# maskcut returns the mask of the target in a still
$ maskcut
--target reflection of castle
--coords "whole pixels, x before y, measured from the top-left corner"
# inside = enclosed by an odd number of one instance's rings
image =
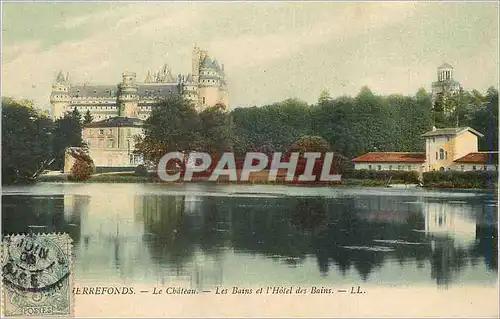
[[[204,253],[193,245],[193,240],[200,215],[194,211],[190,211],[196,218],[189,217],[185,209],[195,209],[189,206],[191,201],[185,201],[184,196],[150,196],[144,197],[135,195],[134,190],[127,186],[122,189],[116,189],[117,200],[110,201],[105,192],[93,192],[91,196],[65,195],[64,218],[71,219],[76,215],[80,217],[80,230],[82,240],[74,244],[77,257],[77,270],[81,277],[99,280],[139,280],[145,284],[144,277],[163,284],[173,281],[190,282],[192,287],[202,289],[208,284],[218,284],[222,281],[219,256]]]
[[[298,273],[292,267],[303,267],[314,279],[314,274],[329,275],[338,280],[378,280],[371,273],[385,272],[399,261],[402,273],[412,271],[412,264],[420,265],[423,275],[432,277],[440,284],[452,283],[457,273],[465,271],[469,274],[472,266],[478,268],[470,280],[479,272],[489,277],[486,270],[495,271],[498,265],[497,256],[496,228],[497,220],[487,217],[492,214],[483,199],[475,200],[469,198],[459,202],[404,196],[390,197],[364,195],[346,198],[295,197],[264,199],[245,197],[189,196],[158,194],[137,195],[136,185],[116,185],[115,193],[120,196],[110,201],[99,188],[105,185],[88,185],[87,195],[71,195],[37,198],[25,203],[12,196],[3,196],[3,209],[4,232],[25,232],[29,224],[46,225],[48,231],[69,231],[74,239],[76,275],[82,279],[100,281],[107,279],[117,282],[132,281],[145,283],[181,281],[199,289],[246,280],[250,282],[264,277],[269,281],[287,280],[282,274],[290,274],[289,280]],[[242,273],[238,267],[245,262],[253,265]]]

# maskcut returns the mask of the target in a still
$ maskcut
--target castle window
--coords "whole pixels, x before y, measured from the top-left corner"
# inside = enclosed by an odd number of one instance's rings
[[[436,152],[436,160],[438,160],[438,152]]]
[[[99,135],[103,135],[104,134],[104,130],[102,129],[99,130]],[[100,118],[100,116],[97,117]]]
[[[114,140],[112,139],[108,139],[108,148],[113,148],[114,146]]]
[[[99,140],[98,138],[98,146],[99,148],[103,148],[104,139],[100,138]]]
[[[202,100],[203,102],[201,103],[205,104],[205,97],[203,97]]]
[[[445,153],[445,159],[447,159],[448,155],[447,157],[448,154],[446,150]]]
[[[476,169],[476,166],[472,166],[472,168],[475,172]]]
[[[439,151],[439,159],[441,160],[445,159],[445,156],[444,151],[445,150],[441,149]]]
[[[112,134],[112,129],[109,129],[108,132],[108,134]]]

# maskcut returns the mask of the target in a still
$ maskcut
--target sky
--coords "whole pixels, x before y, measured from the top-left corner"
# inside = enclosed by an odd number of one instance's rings
[[[445,62],[454,66],[454,77],[464,88],[484,91],[491,86],[498,87],[499,39],[498,3],[494,2],[470,3],[392,2],[263,2],[253,3],[238,2],[104,3],[4,3],[2,7],[2,95],[33,100],[37,106],[49,109],[51,86],[59,71],[68,72],[72,83],[118,84],[124,71],[137,72],[138,80],[143,81],[149,70],[157,70],[166,62],[175,74],[190,74],[192,48],[196,44],[225,66],[228,84],[230,108],[269,104],[293,97],[314,104],[323,90],[328,90],[332,97],[357,94],[362,86],[368,86],[375,94],[395,94],[414,95],[421,86],[430,92],[431,83],[437,78],[437,67]]]

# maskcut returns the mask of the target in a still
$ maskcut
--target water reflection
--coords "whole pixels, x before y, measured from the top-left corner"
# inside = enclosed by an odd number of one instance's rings
[[[332,198],[287,196],[270,198],[205,196],[199,195],[137,195],[125,187],[111,196],[103,191],[90,192],[86,195],[36,196],[3,195],[2,200],[3,234],[27,232],[37,229],[68,232],[74,240],[76,259],[75,273],[78,279],[98,282],[109,278],[130,283],[165,283],[173,281],[183,282],[200,289],[222,284],[254,284],[260,280],[267,284],[309,284],[365,281],[369,283],[393,284],[432,283],[442,286],[478,282],[492,284],[496,282],[498,260],[496,207],[493,200],[478,196],[466,198],[460,201],[415,196],[361,195]]]

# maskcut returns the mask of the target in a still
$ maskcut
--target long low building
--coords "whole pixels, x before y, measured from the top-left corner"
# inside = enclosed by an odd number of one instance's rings
[[[445,128],[438,129],[434,127],[431,131],[425,133],[421,136],[425,138],[426,152],[369,152],[357,157],[352,160],[356,169],[381,170],[397,170],[416,171],[420,173],[437,170],[442,171],[454,170],[461,171],[486,170],[498,170],[498,151],[490,152],[478,152],[478,138],[483,137],[483,134],[469,127]]]
[[[498,171],[498,152],[474,152],[466,155],[456,160],[455,161],[456,165],[456,169],[461,171],[482,170],[491,170]]]
[[[395,152],[369,152],[353,159],[356,169],[381,170],[401,170],[422,172],[424,168],[425,158],[425,153]]]

